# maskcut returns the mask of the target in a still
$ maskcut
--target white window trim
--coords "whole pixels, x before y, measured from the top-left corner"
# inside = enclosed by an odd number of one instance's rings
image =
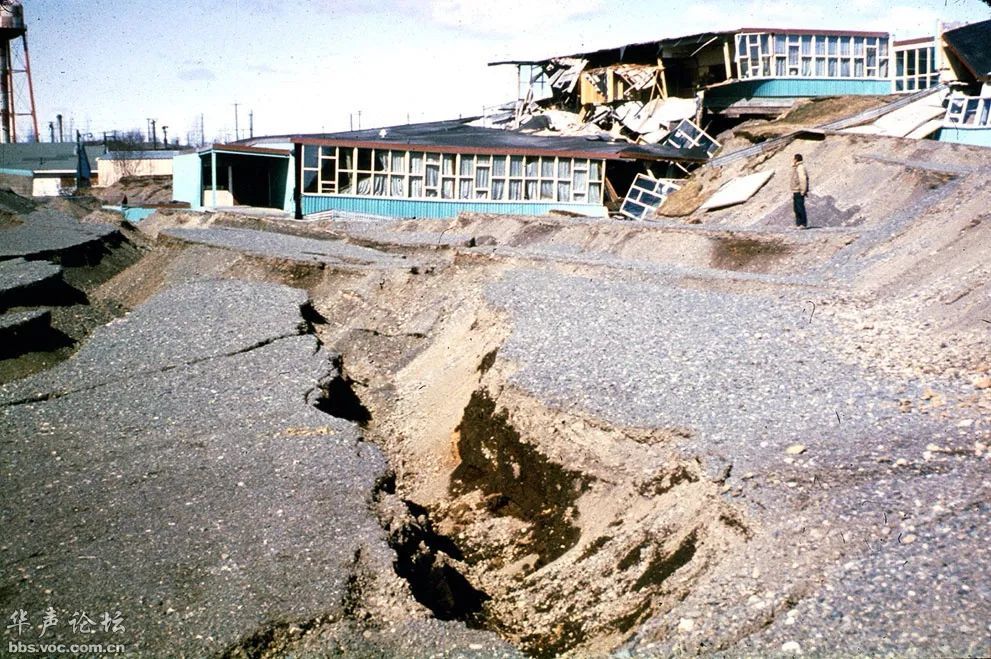
[[[505,203],[534,203],[602,205],[604,196],[605,160],[600,158],[576,158],[556,156],[532,156],[484,153],[475,154],[447,153],[417,149],[376,149],[372,147],[340,147],[303,144],[304,153],[300,163],[301,176],[304,180],[307,172],[316,172],[315,191],[302,190],[302,194],[309,196],[326,196],[397,199],[424,201]],[[323,179],[321,166],[324,160],[335,160],[335,178],[332,192],[325,192],[331,182]],[[363,149],[370,151],[371,170],[358,169],[358,154]],[[357,193],[358,176],[370,177],[371,194]],[[306,166],[305,150],[319,148],[316,168]],[[437,186],[427,186],[427,168],[430,164],[438,167]],[[423,173],[412,174],[413,153],[422,154]],[[511,162],[513,157],[521,158],[523,175],[514,177],[511,173]],[[488,187],[480,188],[476,183],[479,169],[488,169]],[[399,176],[403,177],[402,196],[392,195],[392,179]],[[387,151],[387,168],[383,171],[376,171],[376,161],[381,151]],[[521,199],[506,199],[513,181],[519,181]],[[351,148],[353,168],[343,168],[341,152]],[[525,176],[527,158],[536,158],[536,176]],[[503,199],[492,199],[491,195],[496,181],[503,181]],[[495,176],[493,162],[499,158],[505,159],[504,175]],[[444,156],[454,156],[453,174],[444,174]],[[403,153],[403,167],[397,172],[392,169],[394,153]],[[413,177],[423,179],[422,194],[414,196],[412,192]],[[565,178],[558,176],[561,161],[570,161],[570,176]],[[375,176],[385,176],[383,194],[375,194]],[[343,192],[337,181],[343,175],[350,176],[349,192]],[[444,180],[453,181],[453,197],[443,197]],[[543,183],[551,183],[552,198],[540,198]],[[536,198],[525,198],[527,183],[535,184]],[[567,184],[568,199],[557,199],[561,184]],[[469,196],[461,198],[461,187],[466,182],[470,185]],[[579,189],[577,179],[579,172],[586,179],[584,189]],[[464,161],[471,158],[469,173],[461,174]],[[598,167],[598,178],[589,178],[594,162]],[[544,166],[548,166],[552,176],[543,176]],[[436,192],[436,196],[427,196],[430,191]],[[487,196],[477,196],[481,191]]]
[[[890,37],[851,35],[804,35],[768,32],[745,32],[735,34],[735,59],[739,80],[795,79],[800,80],[891,80],[892,52]],[[829,52],[830,39],[850,39],[848,55],[840,55],[840,43],[836,43],[836,55]],[[830,61],[836,61],[838,71],[845,59],[849,67],[849,75],[830,75],[828,71]],[[776,51],[776,36],[785,38],[784,52],[779,55]],[[798,48],[798,64],[792,64],[789,57],[792,48]],[[804,59],[809,59],[811,74],[802,74],[802,68]],[[822,61],[826,70],[823,74],[815,74],[817,61]],[[875,65],[869,68],[867,55],[869,51],[874,51]],[[854,39],[864,39],[861,54],[856,56],[857,44]],[[802,52],[803,37],[808,37],[808,55]],[[817,44],[824,39],[824,55],[817,54]],[[784,64],[784,74],[777,73],[777,64],[780,59]],[[862,65],[863,75],[854,75],[858,64]],[[756,48],[756,63],[751,55],[751,48]],[[886,55],[881,55],[882,43],[886,44]],[[881,75],[886,68],[889,73]],[[765,38],[767,49],[762,42]]]

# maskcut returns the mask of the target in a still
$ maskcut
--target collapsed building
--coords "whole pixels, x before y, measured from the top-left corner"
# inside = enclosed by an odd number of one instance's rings
[[[885,107],[842,125],[844,131],[991,145],[991,20],[942,31],[938,36],[896,41],[886,32],[768,28],[708,32],[542,59],[493,62],[489,65],[517,67],[517,100],[472,118],[328,134],[279,136],[210,147],[176,162],[176,198],[199,208],[246,204],[280,209],[301,219],[350,213],[404,217],[453,217],[464,211],[534,215],[557,211],[597,216],[618,212],[631,219],[648,218],[693,170],[708,162],[722,147],[714,136],[748,119],[773,119],[810,99],[850,96],[894,97]]]

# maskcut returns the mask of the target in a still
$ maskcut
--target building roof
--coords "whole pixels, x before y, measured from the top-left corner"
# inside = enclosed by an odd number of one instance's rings
[[[778,28],[770,27],[744,27],[733,30],[705,32],[696,34],[674,37],[567,55],[556,56],[539,60],[516,60],[492,62],[490,66],[509,64],[545,64],[555,59],[568,58],[588,59],[590,68],[619,63],[647,63],[654,64],[663,51],[665,56],[672,57],[690,56],[713,40],[737,34],[750,33],[762,33],[810,35],[887,37],[889,33],[847,30]]]
[[[264,147],[259,147],[251,145],[238,143],[232,143],[226,144],[217,143],[199,149],[198,153],[202,155],[210,152],[225,153],[257,155],[264,155],[286,157],[292,155],[290,151],[285,149],[276,149]]]
[[[812,29],[761,27],[746,27],[733,31],[737,34],[766,33],[796,35],[850,36],[871,37],[888,37],[891,35],[887,32],[848,30],[824,29]]]
[[[0,144],[0,168],[36,171],[58,171],[77,170],[76,142],[48,143],[24,142],[26,143],[17,143]],[[96,159],[103,154],[103,145],[86,145],[85,147],[91,166],[95,166]]]
[[[988,81],[991,77],[991,19],[944,32],[943,37],[946,44],[956,57],[961,61],[977,80]]]
[[[579,58],[589,60],[589,66],[593,68],[610,63],[651,63],[656,65],[657,58],[663,49],[673,49],[689,47],[693,50],[705,44],[713,39],[734,34],[736,31],[724,31],[720,32],[706,32],[697,34],[637,43],[567,55],[554,56],[539,60],[525,60],[491,62],[490,66],[509,64],[545,64],[555,59],[568,58]]]
[[[428,151],[447,153],[472,153],[510,155],[556,155],[566,157],[602,159],[643,159],[694,162],[703,162],[708,159],[704,149],[697,148],[685,149],[662,145],[638,145],[623,141],[609,141],[579,136],[539,136],[513,131],[467,125],[475,118],[470,118],[337,133],[295,136],[292,141],[296,143]]]
[[[181,150],[125,150],[123,151],[108,151],[99,155],[100,159],[109,160],[117,160],[121,159],[130,160],[148,160],[171,159],[176,155],[184,152]]]

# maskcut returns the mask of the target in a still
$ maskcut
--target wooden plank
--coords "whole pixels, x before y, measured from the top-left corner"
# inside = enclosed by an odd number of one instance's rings
[[[665,69],[662,58],[658,57],[657,61],[658,75],[660,81],[661,93],[661,98],[666,99],[668,98],[668,90],[666,78]]]
[[[616,191],[614,187],[607,176],[604,177],[605,184],[605,188],[609,202],[617,202],[620,198]]]

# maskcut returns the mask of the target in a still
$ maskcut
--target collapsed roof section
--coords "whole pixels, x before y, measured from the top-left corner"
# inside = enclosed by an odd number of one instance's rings
[[[408,150],[417,148],[442,153],[474,153],[520,155],[550,155],[617,160],[655,160],[694,164],[704,163],[708,158],[712,144],[704,139],[672,144],[637,145],[625,140],[612,139],[607,136],[549,136],[497,129],[476,125],[477,118],[463,119],[393,126],[384,128],[325,134],[300,135],[291,139],[295,143],[386,149]]]
[[[943,39],[947,47],[974,78],[978,83],[991,83],[991,20],[987,20],[943,32]]]

